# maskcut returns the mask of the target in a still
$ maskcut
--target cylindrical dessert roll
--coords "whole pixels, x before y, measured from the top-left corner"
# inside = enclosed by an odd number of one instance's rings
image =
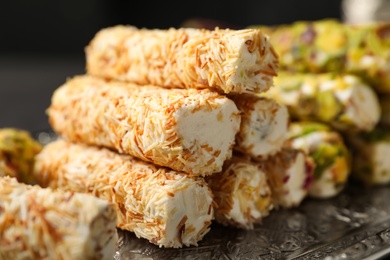
[[[32,137],[28,131],[15,128],[2,128],[0,131],[0,176],[9,176],[17,178],[18,181],[26,183],[33,184],[34,180],[32,170],[33,172],[34,157],[42,150],[42,145]]]
[[[335,196],[341,192],[347,183],[351,170],[351,156],[342,136],[337,132],[329,128],[327,125],[315,122],[303,121],[299,122],[293,122],[290,126],[288,140],[286,144],[296,149],[301,149],[307,153],[314,161],[314,179],[309,189],[309,196],[317,198],[329,198]]]
[[[383,23],[378,22],[364,25],[347,26],[349,41],[349,45],[347,55],[345,59],[346,63],[346,71],[360,76],[366,81],[379,93],[390,93],[390,22]]]
[[[215,221],[226,226],[231,226],[246,229],[253,229],[254,225],[261,222],[264,217],[268,216],[273,207],[271,196],[271,191],[267,181],[267,177],[259,164],[253,162],[247,157],[238,155],[234,155],[230,160],[226,161],[222,171],[206,177],[206,179],[214,195],[214,199],[216,203],[215,212]]]
[[[231,157],[236,134],[239,130],[241,118],[240,113],[233,101],[224,96],[208,90],[182,89],[168,89],[152,86],[145,86],[141,88],[134,84],[103,80],[93,76],[83,75],[70,79],[55,91],[48,112],[50,123],[53,129],[62,136],[73,142],[80,142],[92,145],[104,146],[158,165],[195,175],[208,175],[221,170],[224,161]]]
[[[116,215],[113,205],[108,202],[89,195],[42,188],[38,186],[33,186],[20,183],[14,178],[7,176],[0,179],[0,259],[73,259],[77,260],[94,259],[113,259],[115,253],[117,240]]]
[[[341,71],[345,65],[345,58],[348,45],[348,36],[344,26],[334,19],[326,19],[318,21],[297,21],[293,23],[273,26],[254,25],[250,28],[258,28],[262,30],[268,35],[279,57],[280,67],[283,70],[287,70],[297,72],[312,72],[314,73],[332,71]]]
[[[273,204],[278,208],[280,207],[285,208],[291,208],[299,206],[303,200],[307,197],[309,190],[313,180],[313,176],[314,164],[311,158],[302,150],[289,147],[283,147],[283,149],[273,156],[267,158],[258,162],[262,165],[261,167],[266,174],[272,191]]]
[[[327,72],[338,72],[351,73],[360,76],[372,86],[377,92],[390,93],[390,43],[389,39],[390,23],[383,23],[379,22],[363,25],[352,25],[343,23],[333,19],[325,19],[316,21],[299,21],[289,24],[273,26],[249,26],[253,28],[261,29],[270,36],[270,40],[279,56],[279,62],[281,70],[286,70],[294,72],[316,73]]]
[[[139,28],[130,26],[118,25],[100,30],[86,48],[86,65],[88,74],[107,78],[136,83],[142,85],[152,84],[168,88],[212,88],[219,92],[226,93],[258,93],[268,90],[273,84],[273,79],[277,74],[278,58],[267,36],[257,29],[244,29],[240,30],[224,29],[207,30],[203,29],[183,28],[178,29],[172,28],[166,30]]]
[[[377,128],[368,133],[361,133],[348,136],[348,144],[351,148],[353,158],[352,173],[353,178],[367,185],[384,185],[390,183],[390,161],[388,157],[390,150],[390,130],[383,128]]]
[[[316,121],[328,124],[340,131],[369,131],[373,129],[379,121],[380,117],[380,107],[378,97],[371,87],[367,85],[356,76],[344,74],[339,75],[326,73],[327,74],[297,74],[282,72],[275,80],[275,87],[263,95],[274,99],[280,103],[287,106],[292,120],[301,121],[305,120],[312,121]]]
[[[117,227],[134,232],[137,237],[146,239],[152,243],[161,247],[174,248],[196,245],[209,230],[214,215],[213,204],[213,196],[210,189],[204,179],[200,177],[190,177],[186,174],[175,171],[168,168],[158,166],[139,160],[127,155],[121,155],[105,148],[72,143],[59,139],[46,145],[36,159],[35,172],[40,185],[44,187],[50,187],[75,192],[88,193],[114,203],[117,211]]]
[[[243,94],[241,95],[235,95],[231,97],[241,112],[241,124],[240,129],[236,137],[236,143],[233,149],[237,150],[254,158],[263,158],[278,153],[286,140],[290,118],[286,106],[280,104],[271,98],[261,97],[255,95]]]

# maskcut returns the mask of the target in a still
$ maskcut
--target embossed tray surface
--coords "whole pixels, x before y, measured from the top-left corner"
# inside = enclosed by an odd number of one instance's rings
[[[120,239],[115,257],[116,260],[141,259],[291,259],[324,259],[328,260],[351,259],[381,259],[390,253],[390,187],[364,187],[351,182],[344,192],[334,198],[325,200],[307,199],[296,209],[286,210],[276,210],[266,217],[261,225],[257,225],[253,230],[244,230],[213,224],[210,231],[200,242],[198,247],[187,247],[179,249],[170,249],[160,248],[143,239],[138,238],[131,232],[118,230]]]
[[[222,226],[215,223],[211,226],[211,229],[199,243],[198,247],[186,247],[179,249],[170,249],[160,248],[144,239],[136,237],[133,233],[118,229],[119,239],[117,251],[114,257],[115,260],[145,259],[151,260],[170,259],[176,260],[231,259],[320,259],[328,260],[361,259],[390,259],[390,186],[365,187],[357,183],[351,181],[343,192],[334,198],[322,200],[307,198],[298,208],[286,210],[275,210],[252,230],[245,230]],[[57,135],[52,131],[39,131],[34,135],[42,144],[46,144],[56,139]]]

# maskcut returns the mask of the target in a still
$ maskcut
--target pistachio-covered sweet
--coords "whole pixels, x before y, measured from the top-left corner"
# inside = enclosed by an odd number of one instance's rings
[[[288,142],[286,143],[296,149],[301,149],[307,153],[313,160],[315,165],[314,172],[314,180],[309,189],[309,195],[313,197],[324,198],[333,197],[343,190],[348,180],[351,170],[351,155],[341,135],[326,125],[321,123],[305,121],[293,122],[290,127]]]
[[[379,93],[390,93],[390,23],[378,22],[362,25],[354,25],[343,23],[335,19],[323,19],[314,21],[299,21],[289,24],[284,24],[272,26],[256,25],[249,26],[252,28],[258,28],[270,36],[270,40],[279,57],[279,67],[281,71],[285,71],[309,73],[338,72],[354,74],[362,78]]]
[[[367,185],[385,185],[390,183],[390,161],[388,158],[390,151],[390,129],[379,128],[379,127],[368,133],[361,133],[349,136],[348,140],[352,150],[354,164],[353,165],[353,178]]]
[[[283,105],[287,106],[292,120],[300,121],[304,120],[325,123],[340,131],[370,131],[376,126],[380,118],[380,107],[378,97],[372,88],[355,75],[349,74],[323,73],[318,74],[281,72],[275,80],[275,87],[261,95],[274,99]]]
[[[376,91],[383,93],[390,93],[390,23],[384,23],[382,24],[373,24],[347,27],[349,42],[348,51],[346,57],[346,71],[353,73],[360,76],[376,89]]]
[[[28,183],[34,183],[34,178],[32,173],[35,157],[42,149],[42,145],[32,137],[32,135],[26,130],[14,128],[2,128],[0,131],[0,176],[7,176],[16,177],[18,181]]]
[[[276,27],[270,32],[271,40],[274,44],[275,49],[279,55],[280,69],[287,70],[301,72],[315,72],[336,71],[343,67],[344,58],[347,46],[347,35],[343,26],[337,20],[328,19],[320,22],[312,22],[298,21],[289,25],[283,25]]]

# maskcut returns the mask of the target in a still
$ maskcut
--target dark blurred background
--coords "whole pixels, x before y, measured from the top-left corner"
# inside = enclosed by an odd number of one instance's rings
[[[222,27],[242,28],[254,24],[263,24],[267,25],[289,23],[298,20],[314,20],[331,17],[341,19],[341,0],[316,1],[310,0],[301,0],[215,1],[180,1],[174,4],[167,1],[138,1],[68,0],[14,0],[12,1],[3,1],[0,7],[0,127],[16,127],[34,131],[38,131],[49,128],[45,110],[49,105],[52,92],[63,83],[69,77],[84,73],[84,48],[92,38],[97,31],[104,27],[120,24],[128,24],[140,27],[165,29],[171,27],[181,27],[188,19],[198,18],[207,21],[209,25],[218,25]]]

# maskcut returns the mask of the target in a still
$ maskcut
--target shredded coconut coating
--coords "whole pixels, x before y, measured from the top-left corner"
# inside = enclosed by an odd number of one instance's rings
[[[280,104],[271,98],[257,96],[257,95],[242,94],[231,96],[241,113],[241,121],[240,130],[236,136],[236,144],[233,148],[256,159],[269,157],[280,151],[287,137],[288,127],[290,120],[288,111],[286,106]]]
[[[271,192],[266,175],[258,164],[254,163],[247,157],[239,155],[234,155],[230,160],[226,161],[222,171],[206,177],[207,182],[212,190],[216,204],[215,213],[215,221],[226,226],[231,226],[246,229],[253,229],[255,224],[260,224],[264,217],[268,216],[273,207]]]
[[[272,196],[275,207],[290,208],[298,207],[308,195],[309,189],[313,181],[314,168],[315,166],[312,160],[304,151],[287,147],[283,147],[278,153],[259,162],[267,176],[272,192]]]
[[[85,49],[87,73],[93,75],[117,80],[133,82],[141,85],[152,84],[168,88],[195,88],[200,89],[211,88],[223,93],[259,93],[268,90],[273,84],[273,78],[277,76],[278,62],[278,57],[271,44],[268,36],[257,29],[249,29],[237,30],[216,28],[212,30],[185,28],[171,28],[166,30],[156,29],[137,28],[132,26],[117,25],[100,30]]]
[[[112,81],[107,81],[87,75],[80,75],[72,78],[56,90],[52,97],[52,101],[48,111],[49,120],[52,127],[58,134],[73,142],[80,142],[92,145],[104,146],[155,164],[193,175],[208,175],[221,170],[224,161],[231,157],[236,134],[239,130],[241,120],[239,111],[233,101],[222,95],[208,90],[184,89],[166,89],[154,86],[145,86],[141,88],[137,85]]]
[[[149,163],[139,160],[127,155],[121,155],[107,149],[81,144],[74,144],[61,139],[48,143],[37,157],[35,172],[40,185],[83,193],[88,193],[116,204],[117,218],[117,227],[134,232],[137,237],[146,239],[152,243],[161,247],[174,248],[195,245],[208,233],[214,214],[212,193],[204,179],[199,177],[190,177],[186,174],[163,167],[159,167]]]
[[[20,183],[14,178],[8,177],[0,177],[0,259],[64,259],[84,260],[91,259],[112,259],[115,253],[117,240],[116,215],[113,205],[103,200],[87,195],[48,189],[44,189],[38,186],[33,186]]]

